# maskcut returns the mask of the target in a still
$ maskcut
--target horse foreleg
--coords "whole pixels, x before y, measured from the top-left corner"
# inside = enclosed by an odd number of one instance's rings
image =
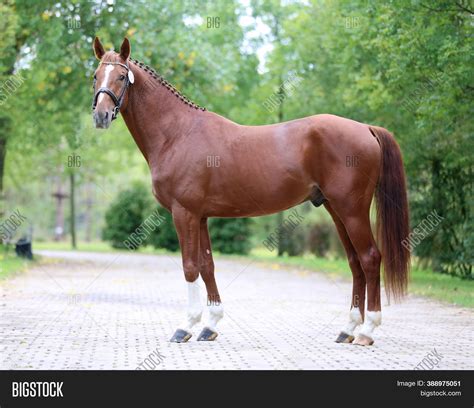
[[[218,335],[216,328],[217,324],[222,318],[224,313],[223,308],[215,279],[214,270],[214,265],[211,244],[208,230],[207,219],[202,219],[200,225],[200,274],[205,283],[207,292],[207,301],[208,315],[206,324],[198,338],[198,341],[214,341]]]
[[[179,239],[182,255],[183,270],[188,287],[188,303],[186,319],[179,327],[174,334],[170,341],[180,343],[188,341],[192,336],[191,330],[193,326],[201,320],[202,312],[202,307],[200,297],[198,280],[199,274],[200,222],[200,217],[193,214],[178,204],[172,210],[173,219]]]

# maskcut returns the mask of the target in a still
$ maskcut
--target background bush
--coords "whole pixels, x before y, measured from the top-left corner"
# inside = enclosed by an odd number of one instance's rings
[[[169,211],[161,207],[158,207],[158,211],[160,215],[166,219],[150,234],[147,242],[155,248],[163,248],[174,252],[179,249],[179,242],[173,221],[172,216]]]
[[[248,218],[212,218],[209,222],[209,229],[213,250],[226,254],[246,254],[250,251],[251,245],[250,239],[251,235],[250,227],[252,221]]]
[[[283,254],[288,254],[288,256],[296,256],[301,255],[305,252],[306,246],[306,237],[307,231],[302,225],[298,225],[293,229],[289,231],[283,230],[279,237],[280,245],[280,249]]]
[[[328,222],[322,221],[322,222],[311,225],[308,232],[308,247],[311,253],[319,257],[326,257],[331,247],[331,236],[334,232],[335,227]]]
[[[103,239],[110,242],[112,247],[122,249],[127,248],[124,243],[136,229],[140,226],[144,219],[149,213],[151,205],[151,195],[149,190],[143,184],[133,184],[130,188],[119,193],[106,212],[105,217],[105,226],[103,230]],[[132,249],[136,250],[139,247],[132,243]]]

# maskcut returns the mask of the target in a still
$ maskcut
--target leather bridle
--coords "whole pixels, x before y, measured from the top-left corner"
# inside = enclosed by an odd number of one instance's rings
[[[98,98],[101,93],[105,93],[111,98],[115,105],[112,115],[112,120],[116,119],[118,115],[124,99],[125,93],[127,89],[133,81],[131,83],[131,76],[133,79],[133,74],[128,66],[128,65],[117,62],[103,62],[100,64],[113,65],[118,65],[124,67],[127,71],[127,75],[125,75],[125,83],[118,97],[110,88],[106,87],[102,87],[97,90],[94,95],[92,105],[92,111],[96,108]],[[95,91],[96,83],[96,79],[94,76],[93,88]]]

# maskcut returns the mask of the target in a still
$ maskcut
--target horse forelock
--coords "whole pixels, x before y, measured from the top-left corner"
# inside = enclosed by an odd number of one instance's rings
[[[101,60],[101,63],[105,63],[109,62],[116,63],[124,63],[125,61],[119,56],[121,55],[114,51],[109,51],[105,53]]]

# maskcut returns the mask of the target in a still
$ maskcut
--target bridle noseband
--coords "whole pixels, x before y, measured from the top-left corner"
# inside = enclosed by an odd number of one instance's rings
[[[102,87],[97,90],[94,95],[92,105],[92,111],[96,108],[98,98],[101,93],[104,93],[110,96],[115,105],[112,115],[112,120],[116,119],[118,115],[127,89],[129,85],[133,83],[133,74],[128,66],[128,65],[117,62],[101,62],[101,64],[112,65],[119,65],[123,67],[127,70],[127,74],[125,77],[125,83],[123,87],[119,96],[117,97],[113,91],[107,87]],[[96,78],[94,78],[93,88],[95,91],[96,83]]]

